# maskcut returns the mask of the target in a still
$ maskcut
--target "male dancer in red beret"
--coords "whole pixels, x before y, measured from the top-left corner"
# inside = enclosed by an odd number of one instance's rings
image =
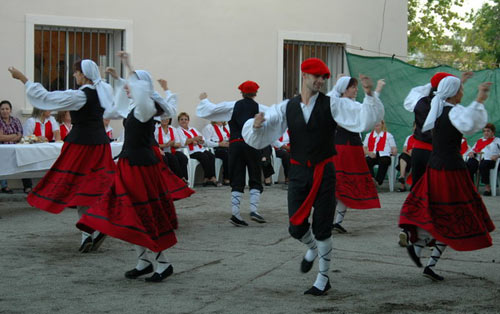
[[[289,173],[288,200],[288,210],[290,218],[289,233],[308,247],[300,268],[303,273],[309,272],[315,259],[319,255],[319,271],[312,287],[303,293],[317,296],[324,295],[331,288],[328,275],[332,250],[331,228],[335,210],[335,171],[332,157],[336,154],[334,137],[337,124],[352,132],[362,132],[370,129],[383,118],[384,110],[382,103],[372,92],[372,81],[366,76],[361,76],[361,82],[367,98],[363,103],[354,104],[336,96],[329,97],[319,91],[330,76],[330,71],[324,62],[316,58],[310,58],[301,63],[302,79],[301,94],[272,107],[264,113],[260,113],[245,123],[242,134],[245,142],[256,148],[263,148],[278,139],[288,127],[290,139],[290,157],[291,165]],[[308,221],[312,206],[314,210],[311,225]]]
[[[226,102],[216,105],[209,102],[206,93],[201,93],[200,98],[201,101],[196,113],[200,117],[215,121],[228,121],[230,129],[229,162],[229,171],[230,185],[232,189],[231,194],[232,215],[229,222],[238,227],[244,227],[249,225],[241,216],[240,211],[241,198],[244,192],[246,170],[248,170],[249,177],[250,199],[250,219],[260,223],[266,223],[265,219],[258,213],[258,207],[261,194],[263,190],[261,179],[260,155],[259,151],[246,144],[242,137],[241,132],[244,123],[249,119],[254,117],[260,110],[259,105],[254,99],[260,86],[256,82],[250,81],[245,81],[238,88],[241,92],[243,98],[236,102]]]

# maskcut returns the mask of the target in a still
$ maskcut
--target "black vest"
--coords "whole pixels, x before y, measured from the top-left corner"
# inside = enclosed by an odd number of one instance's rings
[[[448,116],[449,112],[453,107],[449,106],[445,106],[441,115],[436,121],[434,129],[432,131],[432,138],[433,150],[429,162],[429,166],[435,169],[442,170],[440,169],[450,170],[465,169],[466,165],[460,152],[462,137],[463,137],[462,133],[453,126]]]
[[[336,129],[335,140],[335,145],[340,145],[363,146],[360,135],[360,133],[357,133],[349,131],[339,126],[338,125]]]
[[[125,131],[125,137],[122,150],[118,157],[121,158],[128,159],[131,166],[147,166],[155,164],[160,161],[155,154],[152,147],[158,145],[154,137],[155,125],[155,121],[153,117],[148,121],[144,123],[135,118],[133,114],[134,110],[132,110],[127,117],[124,123]]]
[[[309,161],[313,166],[322,161],[336,154],[335,147],[335,130],[337,125],[332,116],[330,105],[330,98],[319,92],[319,94],[307,125],[304,119],[303,112],[301,106],[301,96],[299,95],[293,98],[288,102],[286,110],[286,117],[289,130],[291,154],[291,158],[297,161],[302,165],[306,165]]]
[[[429,95],[420,99],[417,103],[414,109],[415,119],[415,125],[414,138],[420,141],[428,143],[432,143],[432,135],[431,131],[422,132],[422,128],[425,121],[430,110],[430,104],[432,99]]]
[[[104,109],[101,107],[96,90],[89,88],[85,88],[81,90],[86,94],[87,101],[84,106],[77,111],[70,111],[73,127],[64,140],[66,142],[85,145],[93,145],[106,144],[110,143],[110,139],[106,134],[105,128],[103,122],[103,117]]]
[[[257,102],[250,98],[243,98],[235,103],[232,114],[231,119],[228,123],[230,130],[230,140],[238,139],[242,138],[241,132],[244,124],[248,120],[254,117],[259,111],[259,106]]]

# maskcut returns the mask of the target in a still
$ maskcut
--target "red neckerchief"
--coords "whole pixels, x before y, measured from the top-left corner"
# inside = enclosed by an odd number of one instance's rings
[[[375,141],[374,132],[373,130],[370,134],[368,141],[368,148],[370,152],[384,151],[385,146],[387,137],[387,132],[383,130],[384,134],[379,140],[377,144],[376,150],[374,150],[375,146]]]
[[[479,153],[487,146],[494,141],[494,137],[492,138],[490,138],[486,140],[482,139],[484,138],[479,139],[475,145],[473,150],[475,153]]]
[[[413,149],[415,142],[414,136],[412,135],[411,135],[408,140],[407,147],[407,151],[411,151]]]
[[[222,142],[223,140],[223,136],[218,126],[219,125],[214,124],[212,125],[215,131],[217,136],[218,136],[219,140],[219,142]]]
[[[462,138],[461,149],[460,154],[462,155],[468,150],[468,146],[467,142],[465,138]]]
[[[52,141],[53,139],[52,123],[49,119],[45,124],[45,137],[49,140],[47,141]],[[41,124],[40,122],[36,122],[35,128],[34,131],[34,135],[38,136],[42,136],[41,129]]]
[[[194,129],[191,129],[192,135],[187,131],[183,129],[182,129],[184,133],[187,137],[189,139],[193,137],[199,136],[198,135]],[[194,149],[194,145],[192,144],[188,144],[189,149],[190,151]],[[198,144],[198,145],[201,150],[202,146]]]

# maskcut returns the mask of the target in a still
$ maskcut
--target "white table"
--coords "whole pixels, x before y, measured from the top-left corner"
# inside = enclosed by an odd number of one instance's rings
[[[39,143],[37,144],[0,144],[0,179],[42,178],[46,172],[53,164],[59,156],[63,143]],[[111,142],[112,155],[113,157],[118,155],[122,148],[123,143],[119,142]]]

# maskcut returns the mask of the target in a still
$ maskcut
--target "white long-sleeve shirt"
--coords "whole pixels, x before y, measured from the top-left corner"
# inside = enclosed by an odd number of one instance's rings
[[[483,128],[487,124],[488,116],[483,104],[473,101],[467,108],[459,104],[454,105],[447,103],[443,106],[451,106],[453,107],[449,112],[448,116],[451,122],[456,129],[465,135],[471,135],[477,132]]]
[[[175,128],[169,125],[166,132],[165,131],[161,126],[157,126],[156,125],[154,134],[155,138],[158,142],[159,143],[160,142],[159,137],[160,139],[160,131],[163,140],[163,144],[165,144],[170,141],[171,141],[171,136],[172,134],[174,139],[173,139],[175,143],[181,143],[180,134],[179,136],[177,128]],[[162,149],[166,152],[170,152],[171,147],[165,147]]]
[[[375,152],[377,145],[384,135],[386,132],[387,134],[385,145],[383,151],[379,151],[379,156],[390,156],[391,154],[391,148],[396,147],[396,143],[394,138],[393,135],[388,132],[381,131],[380,133],[373,132],[373,135],[375,139],[374,146],[374,150],[369,152]],[[370,133],[366,134],[363,144],[366,147],[368,147],[368,142],[371,135],[371,131]]]
[[[489,144],[484,147],[481,152],[483,153],[482,155],[482,159],[489,160],[491,160],[492,156],[500,156],[500,138],[496,137],[495,137],[493,141]],[[476,148],[477,142],[476,142],[469,152],[474,150]],[[484,138],[482,138],[482,140],[487,140]]]
[[[226,122],[231,120],[232,115],[234,106],[237,101],[227,101],[216,104],[212,103],[207,98],[200,101],[196,113],[198,117],[206,119],[212,121],[222,121]],[[259,112],[263,112],[268,111],[269,107],[263,104],[259,104]]]
[[[228,133],[226,133],[222,127],[216,124],[207,124],[202,130],[202,134],[206,141],[205,144],[208,147],[218,147],[219,145],[220,140],[214,128],[218,128],[222,137],[223,142],[224,141],[229,141]],[[229,133],[229,130],[227,126],[226,125],[226,129]]]
[[[333,118],[338,125],[352,132],[360,133],[372,129],[376,123],[382,120],[384,115],[384,108],[376,92],[373,96],[365,96],[363,104],[345,97],[340,98],[333,93],[329,93],[330,97],[330,110]],[[261,149],[272,143],[280,137],[284,133],[288,126],[286,119],[286,111],[289,100],[286,100],[278,104],[271,106],[264,114],[265,120],[260,128],[256,129],[253,128],[254,119],[249,119],[245,124],[242,131],[243,137],[246,143],[255,148]],[[317,93],[311,97],[307,105],[301,102],[301,106],[305,122],[307,123],[314,108],[316,100],[319,94]]]
[[[59,131],[60,129],[59,124],[52,115],[43,122],[38,118],[36,118],[32,117],[27,119],[23,127],[23,136],[26,136],[33,135],[35,129],[36,123],[40,123],[41,135],[45,137],[45,125],[50,122],[52,126],[52,132]]]
[[[188,144],[187,146],[186,142],[188,138],[188,136],[184,133],[186,132],[190,134],[191,138],[192,138],[196,136],[202,136],[204,141],[206,142],[206,140],[203,136],[198,130],[194,128],[190,128],[187,130],[179,126],[178,128],[178,132],[181,142],[180,142],[183,147],[187,147],[190,155],[191,154],[198,152],[202,152],[208,149],[202,144],[192,144],[192,150]],[[195,131],[197,135],[193,135]]]

